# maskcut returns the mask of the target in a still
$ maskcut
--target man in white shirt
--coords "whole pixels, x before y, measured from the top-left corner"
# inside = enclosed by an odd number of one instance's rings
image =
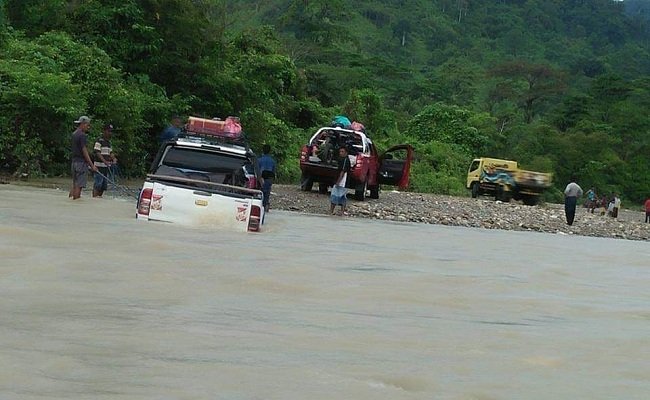
[[[565,212],[567,224],[571,226],[574,220],[577,201],[578,197],[582,196],[583,192],[582,188],[575,182],[576,178],[572,176],[570,182],[566,187],[564,192],[565,196]]]

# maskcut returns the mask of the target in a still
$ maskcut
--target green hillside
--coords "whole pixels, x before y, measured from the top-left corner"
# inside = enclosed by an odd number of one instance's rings
[[[650,99],[650,35],[646,2],[599,0],[393,0],[378,1],[314,0],[221,1],[217,0],[138,0],[78,1],[6,0],[0,16],[0,161],[6,170],[53,175],[67,170],[69,123],[80,114],[89,114],[99,121],[112,121],[119,129],[115,139],[128,173],[139,176],[157,147],[155,137],[171,113],[213,116],[240,115],[254,147],[271,142],[280,161],[282,179],[293,182],[298,179],[297,153],[312,130],[340,112],[363,122],[379,147],[406,141],[416,146],[417,160],[412,170],[412,190],[464,194],[464,172],[472,157],[487,155],[518,160],[524,167],[554,172],[556,189],[547,196],[557,200],[570,174],[575,173],[583,187],[595,186],[600,193],[620,192],[626,203],[639,202],[650,194],[650,116],[646,110]]]

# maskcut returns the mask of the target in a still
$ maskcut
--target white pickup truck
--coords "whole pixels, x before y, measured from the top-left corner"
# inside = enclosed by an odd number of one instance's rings
[[[211,226],[239,231],[259,231],[264,217],[264,209],[262,205],[262,192],[258,189],[259,175],[255,155],[243,145],[224,142],[209,137],[183,134],[176,139],[163,143],[152,165],[151,170],[144,183],[138,200],[136,218],[142,221],[163,221],[195,226]]]

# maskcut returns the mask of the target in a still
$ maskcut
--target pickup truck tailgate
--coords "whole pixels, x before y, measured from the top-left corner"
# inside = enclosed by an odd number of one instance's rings
[[[217,190],[212,190],[208,188],[193,188],[185,185],[168,182],[153,181],[149,219],[195,226],[219,227],[243,232],[247,231],[253,205],[253,198],[229,193],[221,193]]]

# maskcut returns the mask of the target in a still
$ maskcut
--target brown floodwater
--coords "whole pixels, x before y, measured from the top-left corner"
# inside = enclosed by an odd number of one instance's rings
[[[2,185],[0,193],[0,399],[541,399],[648,399],[650,393],[650,244],[643,242],[572,236],[360,220],[351,218],[310,216],[274,211],[267,216],[263,234],[248,234],[136,221],[133,199],[68,199],[67,192]]]

